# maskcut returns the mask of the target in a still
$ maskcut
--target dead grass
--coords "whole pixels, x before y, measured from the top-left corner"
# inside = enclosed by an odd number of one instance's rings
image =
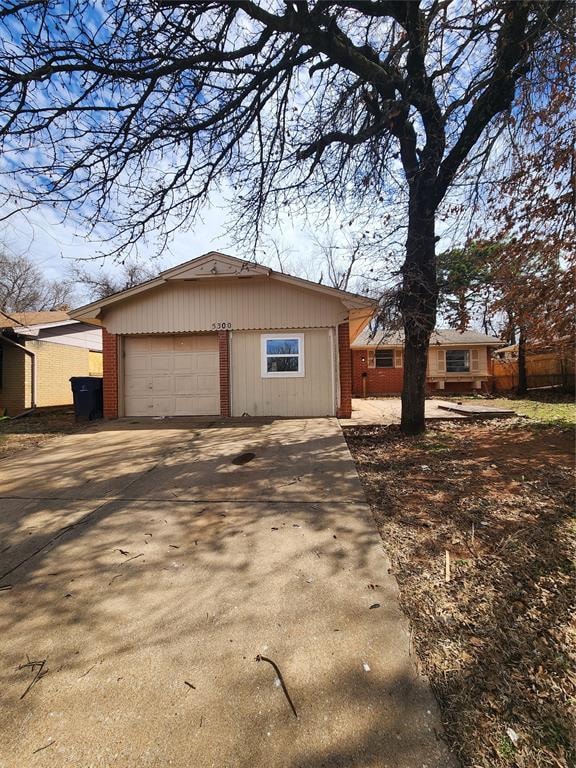
[[[576,530],[574,517],[573,434],[557,428],[530,429],[522,419],[485,423],[439,422],[422,438],[403,438],[396,427],[357,427],[344,430],[400,586],[403,608],[411,620],[417,654],[440,702],[448,738],[465,766],[477,768],[541,768],[550,766],[571,767],[576,766],[575,725],[576,679],[575,570]],[[445,550],[451,554],[451,581],[445,582]]]
[[[34,413],[15,419],[0,419],[0,458],[8,457],[21,450],[39,445],[56,436],[79,431],[84,428],[86,424],[79,424],[75,421],[73,407],[69,407],[40,409]]]

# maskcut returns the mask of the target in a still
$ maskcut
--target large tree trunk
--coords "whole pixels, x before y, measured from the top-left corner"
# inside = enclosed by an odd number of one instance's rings
[[[403,281],[400,305],[403,318],[405,339],[404,358],[404,378],[402,396],[401,430],[404,434],[411,435],[419,434],[425,431],[425,405],[427,358],[430,335],[435,325],[438,292],[436,274],[434,210],[430,201],[434,198],[425,185],[421,185],[419,190],[412,189],[410,195],[408,231],[406,247],[406,259],[402,269]]]
[[[527,384],[526,355],[526,338],[524,330],[521,325],[519,330],[518,351],[518,378],[517,395],[525,395],[528,389]]]

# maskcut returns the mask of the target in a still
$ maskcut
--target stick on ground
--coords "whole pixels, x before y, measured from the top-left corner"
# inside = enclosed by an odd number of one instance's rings
[[[277,675],[284,693],[293,713],[296,718],[298,718],[297,712],[286,687],[283,677],[278,667],[275,662],[268,658],[260,655],[256,655],[256,661],[264,661],[268,663],[272,666],[275,671]]]

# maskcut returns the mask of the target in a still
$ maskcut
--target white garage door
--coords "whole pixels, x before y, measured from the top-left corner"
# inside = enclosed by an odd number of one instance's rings
[[[201,335],[186,335],[126,337],[124,343],[125,416],[136,416],[218,415],[220,411],[219,396],[219,360],[217,335]]]

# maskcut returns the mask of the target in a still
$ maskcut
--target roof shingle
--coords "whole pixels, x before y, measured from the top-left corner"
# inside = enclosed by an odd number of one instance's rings
[[[10,313],[5,313],[0,310],[0,328],[17,328],[23,326],[30,326],[40,324],[45,324],[62,322],[72,320],[67,312],[59,310],[49,311],[14,312]]]
[[[487,345],[498,345],[503,344],[499,339],[476,331],[468,331],[462,332],[451,329],[437,329],[431,334],[430,345],[472,344]],[[354,340],[350,346],[355,347],[400,346],[404,343],[404,331],[396,331],[388,332],[378,329],[374,332],[367,325],[363,330]]]

